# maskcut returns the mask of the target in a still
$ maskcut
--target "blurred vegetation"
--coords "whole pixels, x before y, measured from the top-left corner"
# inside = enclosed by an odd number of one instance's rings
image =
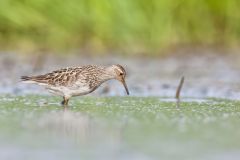
[[[97,52],[118,51],[124,51],[127,53],[145,53],[158,54],[163,49],[179,46],[192,45],[218,45],[237,46],[240,41],[240,0],[135,0],[116,0],[112,1],[108,0],[71,0],[67,1],[53,0],[0,0],[0,46],[2,49],[11,48],[37,48],[58,49],[62,50],[69,49],[89,49]]]

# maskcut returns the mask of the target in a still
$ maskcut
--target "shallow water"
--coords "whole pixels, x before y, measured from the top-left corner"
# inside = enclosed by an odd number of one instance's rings
[[[128,160],[171,159],[197,160],[206,159],[215,160],[240,159],[240,131],[239,127],[240,107],[239,99],[240,95],[240,64],[239,66],[240,56],[236,55],[203,55],[199,52],[194,55],[181,54],[175,57],[155,58],[136,58],[112,57],[90,58],[73,55],[66,57],[40,56],[41,61],[37,61],[39,56],[20,56],[16,54],[1,54],[0,59],[0,79],[0,159],[21,160],[44,159],[48,160],[83,159],[121,159]],[[124,88],[120,83],[113,81],[104,84],[97,90],[89,96],[71,98],[69,108],[65,109],[60,105],[61,97],[50,96],[43,88],[33,85],[19,83],[19,77],[23,75],[42,74],[62,67],[83,65],[84,64],[121,64],[126,67],[128,73],[127,80],[131,96],[125,97],[118,97],[126,95]],[[176,89],[182,75],[186,76],[181,95],[180,105],[174,98]]]
[[[146,98],[134,97],[93,97],[73,98],[70,102],[70,107],[66,110],[59,105],[60,98],[56,97],[38,96],[6,96],[0,97],[0,159],[16,159],[20,160],[31,159],[63,160],[68,159],[135,159],[139,160],[158,159],[216,159],[221,160],[229,158],[234,159],[239,159],[240,155],[239,135],[240,131],[239,126],[240,106],[238,101],[234,101],[214,99],[209,99],[200,102],[190,101],[183,101],[180,108],[176,108],[176,102],[163,101],[167,98],[151,97]],[[46,102],[40,106],[38,102]]]

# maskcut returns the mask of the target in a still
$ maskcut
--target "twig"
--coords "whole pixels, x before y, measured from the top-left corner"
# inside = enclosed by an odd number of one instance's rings
[[[175,97],[177,100],[177,108],[179,108],[180,104],[180,96],[182,88],[184,81],[184,75],[181,79],[179,84],[177,88]]]

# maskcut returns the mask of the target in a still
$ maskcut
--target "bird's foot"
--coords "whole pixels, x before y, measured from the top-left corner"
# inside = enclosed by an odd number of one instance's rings
[[[65,107],[69,105],[68,104],[69,99],[65,99],[65,97],[61,103],[61,105]]]

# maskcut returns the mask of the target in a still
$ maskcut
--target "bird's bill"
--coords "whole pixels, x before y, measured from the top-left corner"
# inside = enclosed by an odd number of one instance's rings
[[[124,79],[121,80],[121,81],[123,85],[125,88],[127,95],[129,95],[129,93],[128,88]]]

